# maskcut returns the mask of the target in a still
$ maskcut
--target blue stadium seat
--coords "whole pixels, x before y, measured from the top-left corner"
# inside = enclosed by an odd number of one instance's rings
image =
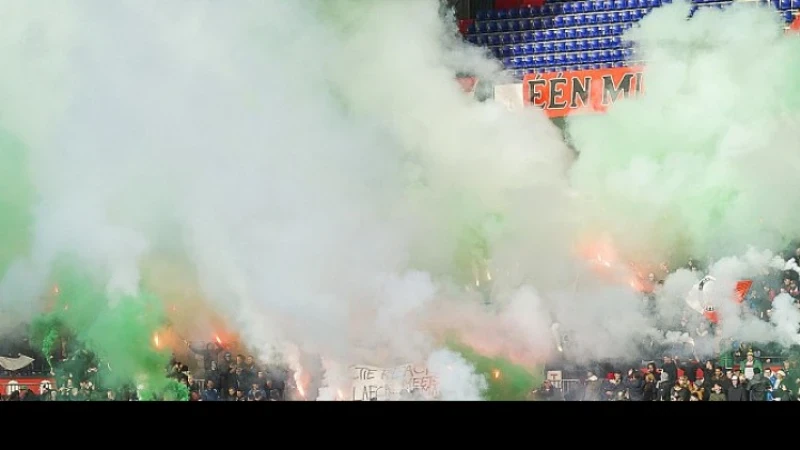
[[[794,15],[793,11],[785,11],[783,14],[785,22],[788,24],[790,24],[794,19]]]
[[[525,68],[530,68],[534,67],[534,63],[533,58],[532,56],[526,56],[523,64]]]
[[[522,34],[522,41],[525,42],[531,42],[535,40],[535,32],[531,31],[526,31],[520,34]]]
[[[560,53],[565,51],[564,48],[564,42],[556,42],[554,43],[553,44],[553,52]]]
[[[558,40],[563,40],[564,38],[564,30],[562,29],[557,29],[553,30],[553,39]]]
[[[543,57],[543,65],[548,66],[550,66],[554,64],[554,59],[553,55],[549,54]]]
[[[779,5],[779,9],[782,10],[787,10],[791,8],[791,0],[780,0]]]
[[[564,16],[564,26],[567,27],[571,27],[575,26],[574,20],[574,16]]]
[[[487,38],[487,43],[489,46],[493,46],[498,44],[499,42],[498,36],[496,35],[488,35]]]
[[[477,11],[476,16],[476,20],[479,21],[483,21],[488,19],[488,17],[489,11],[485,10],[480,10],[482,11]]]
[[[621,12],[621,22],[628,22],[632,20],[631,17],[631,12],[626,10]]]
[[[625,0],[614,0],[614,4],[613,9],[616,10],[621,10],[625,9]]]
[[[800,0],[792,0],[791,3],[791,8],[794,9],[800,9]]]
[[[577,40],[579,41],[575,41],[575,50],[577,51],[581,51],[586,50],[586,45],[584,40]]]
[[[519,8],[513,8],[508,10],[507,17],[510,19],[515,19],[519,18]]]
[[[543,45],[543,52],[546,53],[550,53],[554,52],[554,44],[551,42],[545,42]]]
[[[554,54],[554,63],[557,65],[563,65],[565,64],[565,60],[564,55],[560,54],[556,54],[555,56]]]
[[[570,2],[566,3],[564,3],[562,7],[562,12],[565,14],[572,14],[576,12],[574,6],[574,4]]]
[[[659,0],[648,0],[648,7],[653,8],[660,7],[661,5],[661,1]]]
[[[536,42],[540,42],[545,40],[545,32],[540,30],[538,30],[533,32],[533,40]]]
[[[614,67],[621,68],[621,67],[625,67],[625,62],[623,61],[617,61],[614,63]]]
[[[553,18],[553,27],[558,28],[562,28],[565,26],[564,17],[562,16],[557,16]]]
[[[585,25],[594,25],[596,22],[596,15],[598,14],[592,13],[588,13],[583,16],[584,17],[584,21],[583,21]]]
[[[589,38],[593,38],[597,36],[597,28],[595,27],[589,27],[585,28],[585,37]]]
[[[544,51],[544,44],[542,43],[536,43],[531,45],[533,45],[533,53],[543,53]]]
[[[526,55],[530,55],[535,53],[535,45],[532,43],[528,43],[524,44],[524,52]]]
[[[563,3],[551,3],[551,10],[553,15],[563,14]]]
[[[569,28],[564,31],[564,35],[565,39],[570,40],[572,40],[576,39],[576,30],[573,28]]]
[[[586,29],[584,28],[576,28],[575,30],[574,28],[575,38],[576,39],[583,39],[586,35]]]
[[[619,48],[621,45],[621,37],[617,36],[613,36],[610,40],[610,47],[615,48]]]
[[[552,30],[545,30],[543,31],[544,35],[544,40],[546,41],[553,40],[554,38],[554,31]]]
[[[573,65],[577,63],[578,62],[575,54],[569,53],[571,54],[566,54],[564,57],[565,63],[569,65]]]
[[[573,52],[576,50],[575,47],[575,43],[573,40],[569,40],[564,43],[564,51],[569,52]]]
[[[495,11],[495,19],[500,20],[508,18],[508,10],[502,9],[498,9],[496,10]]]
[[[598,48],[597,41],[596,39],[589,39],[585,41],[585,46],[583,47],[587,50],[595,50]]]

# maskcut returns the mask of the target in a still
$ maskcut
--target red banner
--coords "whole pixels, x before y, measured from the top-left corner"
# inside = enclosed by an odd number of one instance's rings
[[[4,377],[0,379],[0,394],[7,396],[24,386],[29,390],[37,394],[41,393],[43,387],[50,386],[55,389],[55,379],[44,377],[26,377],[14,378]]]
[[[522,84],[523,100],[526,105],[543,109],[549,117],[561,117],[578,112],[603,112],[618,99],[637,95],[643,91],[643,67],[623,67],[620,68],[574,71],[526,75]]]

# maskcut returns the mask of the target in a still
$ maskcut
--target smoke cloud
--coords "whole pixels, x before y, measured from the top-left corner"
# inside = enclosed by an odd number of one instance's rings
[[[791,135],[779,130],[796,122],[800,94],[793,77],[800,61],[796,42],[781,38],[769,12],[710,12],[685,23],[680,5],[650,14],[635,37],[649,62],[646,97],[617,104],[608,115],[568,124],[581,155],[575,166],[558,130],[538,111],[508,111],[498,104],[470,101],[452,78],[460,70],[499,80],[498,64],[457,39],[453,25],[440,19],[438,1],[242,1],[233,6],[209,1],[1,2],[0,12],[12,26],[0,29],[0,58],[10,62],[0,77],[1,168],[16,167],[0,197],[12,207],[0,214],[0,224],[11,224],[8,241],[27,243],[3,249],[0,306],[23,322],[43,307],[39,297],[51,287],[54,263],[66,254],[105,291],[113,308],[151,284],[161,285],[171,301],[182,297],[186,316],[206,305],[263,358],[272,359],[277,349],[324,400],[339,395],[319,383],[325,371],[329,384],[345,383],[347,365],[359,363],[385,367],[424,361],[439,378],[443,399],[481,399],[488,383],[464,358],[443,348],[452,333],[486,356],[507,358],[529,368],[556,353],[551,324],[568,336],[576,359],[628,357],[642,337],[660,334],[627,284],[634,271],[624,266],[610,279],[575,256],[574,244],[585,231],[608,232],[625,257],[637,252],[654,260],[691,254],[742,255],[748,245],[776,249],[793,230],[793,175],[800,158]],[[665,283],[660,312],[673,314],[695,280],[680,271]],[[722,287],[755,266],[726,269],[725,259],[718,264]],[[760,65],[741,65],[743,55],[759,55]],[[740,95],[757,85],[771,95]],[[153,271],[159,262],[170,261],[171,270]]]
[[[570,175],[575,187],[592,198],[587,207],[596,220],[592,221],[610,232],[629,253],[666,255],[684,263],[689,256],[718,258],[743,254],[750,246],[779,250],[797,233],[798,215],[786,206],[798,191],[794,175],[800,166],[797,141],[786,130],[794,129],[800,119],[800,89],[794,79],[800,66],[799,40],[785,36],[775,8],[736,3],[727,9],[701,8],[690,21],[685,20],[690,4],[681,1],[655,9],[626,37],[636,41],[637,59],[646,59],[645,96],[617,103],[606,115],[588,120],[576,117],[568,121],[570,133],[581,153]]]

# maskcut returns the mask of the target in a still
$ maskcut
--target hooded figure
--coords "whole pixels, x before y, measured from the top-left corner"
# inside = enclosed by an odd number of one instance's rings
[[[662,371],[660,377],[660,382],[659,380],[656,387],[658,394],[658,401],[670,401],[671,396],[671,392],[675,382],[671,380],[669,375],[666,371]]]
[[[584,392],[583,401],[601,401],[602,381],[592,372],[588,372],[587,375],[588,375],[585,384],[585,388]]]
[[[735,375],[731,378],[731,385],[727,391],[727,401],[749,401],[748,391],[744,387],[740,381],[739,376]]]

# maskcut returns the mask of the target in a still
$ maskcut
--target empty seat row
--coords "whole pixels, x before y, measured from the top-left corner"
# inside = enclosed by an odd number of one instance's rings
[[[476,21],[481,22],[497,20],[507,20],[554,16],[555,15],[588,12],[605,12],[609,11],[639,8],[651,8],[660,6],[663,3],[659,0],[584,0],[582,1],[570,1],[562,3],[546,3],[540,7],[520,8],[518,13],[510,14],[498,14],[504,10],[488,11],[479,11],[476,17]]]
[[[559,16],[551,18],[521,19],[474,23],[470,26],[471,34],[483,34],[547,29],[552,28],[563,28],[579,26],[612,23],[636,22],[642,18],[648,13],[648,9],[636,9],[613,12],[587,13]]]
[[[632,49],[616,49],[614,50],[601,50],[586,52],[579,52],[564,54],[557,54],[508,58],[503,60],[504,67],[508,69],[531,68],[551,66],[582,64],[589,64],[607,62],[623,61],[632,58],[636,52]]]
[[[597,50],[623,48],[633,47],[633,41],[622,41],[621,36],[613,36],[596,39],[575,40],[551,42],[518,44],[493,48],[492,53],[499,58],[507,58],[517,56],[522,56],[539,54]]]
[[[526,7],[507,9],[488,10],[478,11],[475,18],[477,21],[498,20],[534,17],[539,16],[547,16],[564,13],[579,12],[605,11],[660,6],[655,0],[591,0],[577,1],[571,0],[556,2],[549,0],[544,5],[537,7]],[[733,0],[692,0],[693,3],[731,2]],[[777,2],[784,1],[792,2],[798,0],[772,0]]]
[[[513,69],[508,71],[514,78],[521,79],[527,74],[544,73],[562,72],[584,70],[590,70],[607,69],[617,67],[624,67],[634,64],[630,62],[620,61],[614,61],[616,62],[611,62],[588,64],[581,64],[561,66],[554,66],[520,69]]]
[[[567,40],[582,39],[621,35],[626,30],[634,26],[634,22],[628,22],[619,24],[591,26],[587,27],[546,30],[528,31],[516,33],[507,33],[483,35],[471,35],[467,36],[467,40],[473,44],[491,46],[517,44],[532,42],[537,42]]]
[[[796,9],[800,9],[800,0],[771,0],[771,4],[778,9],[783,11],[787,10]]]

